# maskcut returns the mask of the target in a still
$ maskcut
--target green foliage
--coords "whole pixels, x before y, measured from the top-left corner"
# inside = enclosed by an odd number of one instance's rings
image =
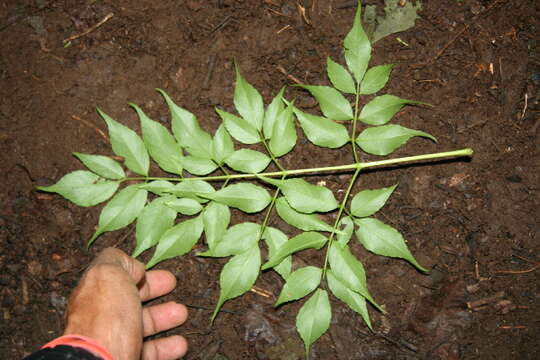
[[[237,114],[215,109],[222,121],[213,135],[202,129],[195,115],[175,104],[164,90],[158,89],[170,109],[172,133],[165,126],[153,120],[137,105],[131,104],[140,119],[142,137],[97,109],[107,124],[114,154],[122,158],[125,168],[143,177],[133,177],[117,162],[108,156],[74,153],[89,170],[77,170],[66,175],[52,186],[38,188],[43,191],[54,192],[81,206],[93,206],[110,199],[101,212],[97,230],[89,241],[89,245],[103,233],[123,228],[136,221],[136,244],[133,256],[138,256],[153,248],[153,254],[146,266],[150,268],[165,260],[186,254],[196,248],[196,255],[214,258],[230,257],[220,274],[220,293],[212,320],[217,316],[224,303],[248,291],[254,284],[260,272],[273,269],[286,281],[275,305],[299,300],[311,294],[298,313],[296,325],[308,355],[310,347],[330,326],[331,308],[328,293],[320,285],[325,283],[332,294],[360,315],[371,329],[367,301],[378,311],[383,311],[369,292],[366,273],[361,261],[351,250],[350,241],[354,236],[364,248],[378,255],[406,260],[420,271],[427,271],[415,259],[399,231],[373,217],[386,204],[397,185],[352,192],[360,170],[374,166],[453,156],[471,156],[471,149],[368,162],[359,162],[359,150],[377,156],[390,154],[415,137],[436,138],[424,132],[389,123],[404,106],[423,104],[387,94],[377,95],[388,83],[393,65],[369,66],[372,46],[360,22],[359,5],[353,25],[344,42],[344,65],[327,57],[327,73],[331,86],[299,85],[318,101],[322,115],[305,112],[285,98],[285,87],[266,106],[260,93],[241,74],[237,65],[234,99]],[[294,150],[300,130],[313,145],[329,149],[350,146],[354,162],[350,164],[308,169],[285,169],[280,158]],[[331,171],[353,172],[344,195],[338,200],[331,189],[299,175],[310,172],[321,175]],[[292,257],[305,249],[325,250],[325,261],[322,267],[308,266],[293,268]],[[264,213],[264,221],[231,224],[231,214],[238,211],[250,214]],[[267,225],[272,215],[299,230],[292,235]],[[150,158],[162,170],[172,175],[168,177],[149,177]],[[371,96],[366,105],[360,108],[359,97],[366,95]],[[260,246],[268,247],[268,255],[262,259]],[[234,140],[241,144],[258,145],[236,149]],[[116,192],[124,181],[130,184]],[[202,236],[207,244],[197,245]]]

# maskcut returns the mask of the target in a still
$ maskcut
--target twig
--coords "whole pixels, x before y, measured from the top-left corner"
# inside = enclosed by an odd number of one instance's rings
[[[210,31],[209,35],[213,34],[213,33],[222,28],[228,23],[232,20],[234,20],[233,16],[231,15],[227,15],[221,22]]]
[[[209,57],[208,66],[208,68],[205,79],[203,85],[203,89],[208,89],[210,84],[210,83],[213,73],[217,57],[217,54],[214,54]]]
[[[106,22],[114,16],[114,14],[113,13],[109,13],[100,21],[82,33],[71,36],[63,40],[63,43],[66,43],[84,36],[95,30]]]
[[[276,34],[279,34],[284,31],[291,27],[289,24],[285,26],[276,32]]]
[[[292,75],[287,72],[281,65],[277,65],[279,66],[276,66],[277,70],[281,72],[281,73],[294,82],[298,84],[302,84],[302,82]]]
[[[108,142],[109,142],[109,139],[107,135],[100,129],[96,126],[90,122],[79,117],[75,115],[72,115],[72,118],[81,122],[85,125],[91,128],[97,132],[100,135]]]
[[[528,93],[525,93],[524,98],[524,107],[523,107],[520,120],[523,120],[528,107]]]
[[[495,295],[483,298],[475,301],[467,302],[467,306],[469,310],[477,310],[484,305],[486,305],[495,302],[499,299],[503,297],[505,295],[504,291],[500,291],[495,294]]]

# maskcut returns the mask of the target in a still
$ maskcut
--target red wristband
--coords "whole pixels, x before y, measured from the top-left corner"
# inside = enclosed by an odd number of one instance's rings
[[[53,348],[60,345],[66,345],[80,348],[84,349],[88,351],[94,355],[100,357],[104,360],[113,360],[112,356],[109,353],[106,349],[95,340],[91,338],[79,335],[65,335],[60,337],[59,337],[44,345],[41,349],[48,348]]]

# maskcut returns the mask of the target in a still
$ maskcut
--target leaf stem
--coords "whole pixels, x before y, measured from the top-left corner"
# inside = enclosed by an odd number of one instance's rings
[[[324,264],[323,269],[323,278],[326,272],[328,265],[328,260],[330,248],[332,244],[342,214],[346,209],[346,205],[352,189],[360,172],[362,168],[358,167],[355,171],[352,177],[340,206],[332,231],[329,237],[329,241],[328,241]]]
[[[358,84],[357,83],[356,87],[354,115],[353,120],[351,134],[352,151],[354,158],[355,162],[358,163],[360,162],[358,156],[356,148],[355,138],[356,136],[356,129],[358,117],[359,99],[360,85]]]
[[[188,178],[174,178],[152,177],[136,177],[123,179],[120,181],[149,181],[156,180],[179,181],[190,181],[194,180],[215,181],[223,181],[235,179],[254,179],[261,176],[272,177],[288,176],[310,173],[319,173],[345,171],[354,170],[359,168],[362,169],[385,166],[403,163],[419,161],[430,160],[445,158],[470,157],[473,155],[473,151],[470,147],[458,150],[426,154],[397,158],[366,162],[362,162],[344,165],[303,169],[287,170],[254,174],[235,174],[220,176],[192,177]]]

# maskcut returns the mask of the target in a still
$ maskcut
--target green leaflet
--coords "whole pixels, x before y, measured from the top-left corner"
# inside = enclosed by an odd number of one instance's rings
[[[361,6],[359,5],[356,12],[352,29],[350,31],[346,36],[344,40],[345,56],[346,62],[349,69],[352,72],[357,83],[361,83],[364,77],[371,55],[371,44],[365,32],[362,27],[361,20]]]
[[[176,213],[181,213],[179,214],[191,216],[196,214],[200,212],[203,208],[198,201],[188,198],[181,198],[171,197],[164,202],[164,205],[174,211],[176,217]]]
[[[277,250],[262,267],[262,270],[267,270],[265,269],[271,268],[280,263],[286,257],[290,255],[299,251],[311,248],[318,249],[322,248],[326,243],[328,239],[320,233],[314,232],[305,232],[292,238],[282,245]]]
[[[182,163],[183,156],[181,147],[177,143],[174,138],[164,126],[148,117],[136,104],[130,104],[136,111],[140,119],[142,135],[144,143],[152,159],[156,161],[160,168],[168,172],[181,175],[183,170]]]
[[[232,153],[225,161],[228,166],[237,171],[247,173],[258,173],[262,171],[267,167],[271,160],[266,154],[254,150],[248,149],[241,149]]]
[[[277,199],[275,204],[278,215],[286,222],[291,225],[302,230],[307,231],[323,231],[332,232],[333,227],[320,219],[318,215],[314,214],[306,214],[295,211],[288,203],[284,196]]]
[[[359,226],[356,232],[357,237],[361,244],[368,250],[379,255],[404,259],[408,261],[421,271],[425,272],[429,271],[424,268],[418,263],[410,252],[402,235],[394,228],[374,218],[365,218],[361,219],[356,219],[355,223]]]
[[[89,241],[88,246],[92,244],[95,239],[104,232],[117,230],[126,226],[133,222],[142,210],[145,205],[147,197],[147,191],[139,188],[137,185],[131,185],[118,192],[105,206],[101,212],[98,223],[98,227],[94,234]]]
[[[312,344],[323,334],[328,330],[331,319],[331,307],[329,301],[327,291],[318,288],[315,293],[306,301],[299,311],[296,320],[296,326],[305,346],[306,359],[309,359],[309,351]]]
[[[309,141],[316,145],[329,148],[338,148],[342,146],[350,140],[350,136],[346,127],[333,121],[333,120],[323,117],[313,115],[303,112],[296,108],[294,108],[294,112],[305,134]]]
[[[199,216],[179,223],[166,231],[160,238],[154,254],[146,266],[147,270],[160,262],[168,259],[186,254],[192,249],[201,236],[203,229],[203,223],[202,218]]]
[[[349,120],[353,118],[353,112],[349,101],[340,93],[332,87],[315,85],[296,85],[309,91],[316,99],[319,102],[322,113],[327,117],[334,120]]]
[[[97,110],[100,115],[106,122],[108,127],[110,140],[114,153],[124,158],[126,167],[138,174],[148,176],[149,162],[149,157],[142,139],[132,130],[114,120],[98,108]]]
[[[431,135],[425,132],[411,129],[397,125],[384,125],[382,126],[367,128],[357,137],[356,142],[365,152],[375,155],[388,155],[407,142],[410,138],[418,136],[429,138],[437,143],[437,139]]]
[[[206,175],[212,172],[217,169],[218,165],[211,160],[193,156],[185,156],[183,159],[183,163],[185,170],[192,174],[200,176]]]
[[[368,125],[383,125],[390,121],[394,115],[398,112],[407,104],[419,104],[428,105],[428,104],[416,101],[404,99],[391,95],[386,94],[374,98],[363,107],[359,116],[359,120]]]
[[[226,158],[230,156],[234,151],[234,146],[233,142],[224,125],[220,124],[214,136],[213,143],[213,159],[220,165],[224,163]]]
[[[386,202],[397,186],[397,184],[390,187],[372,190],[365,190],[361,191],[354,196],[351,202],[351,212],[353,216],[358,217],[367,217],[372,215],[378,211],[384,206]]]
[[[274,98],[267,108],[265,115],[263,126],[263,132],[266,139],[270,139],[272,136],[274,125],[280,113],[284,110],[283,97],[285,87],[282,87],[278,94]]]
[[[342,92],[352,94],[356,94],[356,90],[354,81],[352,77],[348,71],[341,65],[335,62],[329,57],[327,57],[327,74],[331,82],[335,88]]]
[[[224,267],[220,275],[220,294],[219,299],[212,317],[212,323],[225,301],[241,295],[249,290],[255,282],[259,274],[261,261],[260,252],[258,245],[255,245],[244,253],[232,257]]]
[[[202,214],[206,241],[209,249],[207,252],[211,254],[214,247],[224,236],[230,221],[231,214],[228,206],[212,201],[207,205]]]
[[[176,211],[165,205],[166,202],[174,199],[174,196],[169,196],[156,199],[144,207],[137,219],[136,230],[136,247],[132,255],[134,257],[138,257],[141,253],[157,244],[158,241],[166,230],[172,227],[175,219],[177,215]]]
[[[292,150],[296,144],[297,138],[296,128],[295,128],[293,112],[293,105],[289,104],[284,110],[279,113],[274,123],[272,131],[272,136],[268,145],[271,152],[275,157],[280,157],[286,154]]]
[[[74,152],[73,154],[90,170],[96,174],[102,177],[110,179],[117,180],[121,179],[125,177],[124,171],[119,163],[112,159],[106,156],[85,154]]]
[[[264,106],[262,98],[258,91],[241,76],[239,67],[235,63],[236,77],[236,84],[234,94],[234,103],[237,110],[242,117],[256,129],[260,131],[262,128],[264,116]]]
[[[276,253],[278,249],[288,241],[288,237],[281,231],[275,228],[266,226],[264,233],[262,237],[265,241],[268,247],[268,257],[271,258]],[[287,256],[277,265],[272,268],[285,279],[290,275],[292,266],[292,256]]]
[[[172,118],[172,130],[175,137],[180,145],[187,150],[190,154],[199,158],[210,159],[212,158],[212,140],[209,134],[202,130],[199,125],[198,121],[194,114],[176,105],[167,94],[166,92],[160,89],[156,89],[164,98],[170,110]]]
[[[351,309],[360,314],[370,329],[372,329],[372,326],[367,308],[366,301],[364,297],[357,293],[349,289],[342,283],[337,279],[333,272],[329,269],[326,273],[326,275],[328,286],[332,293],[340,300],[347,304]]]
[[[349,289],[360,294],[380,310],[382,310],[372,297],[367,287],[367,282],[364,268],[360,261],[355,258],[348,246],[343,246],[338,243],[332,243],[331,247],[330,247],[328,259],[335,276]]]
[[[157,195],[161,195],[172,192],[175,188],[174,184],[168,181],[161,180],[157,180],[142,184],[137,185],[141,189],[147,190]]]
[[[323,186],[313,185],[304,180],[299,178],[283,180],[279,180],[263,177],[259,177],[263,180],[277,187],[281,190],[291,207],[300,212],[306,213],[321,212],[327,212],[337,208],[338,204],[332,192]]]
[[[351,238],[354,231],[354,224],[351,218],[347,216],[341,218],[338,224],[338,228],[336,229],[340,230],[340,232],[336,232],[336,239],[338,243],[342,246],[346,246]]]
[[[271,196],[269,195],[268,191],[261,187],[250,183],[239,183],[237,184],[229,185],[213,193],[198,194],[199,195],[218,202],[241,210],[248,213],[253,213],[258,212],[267,207],[271,200]]]
[[[233,255],[238,255],[245,252],[258,243],[260,238],[261,226],[258,224],[250,222],[246,222],[237,224],[229,228],[224,235],[222,239],[217,242],[208,253],[197,254],[201,256],[221,257],[225,257]]]
[[[70,201],[80,206],[87,207],[96,205],[110,198],[115,193],[120,183],[116,181],[101,181],[99,176],[91,172],[83,170],[77,170],[63,176],[56,184],[49,186],[38,186],[37,189],[48,192],[54,192],[59,194]]]
[[[300,299],[312,292],[319,286],[322,274],[322,269],[312,266],[306,266],[293,272],[287,277],[286,282],[274,306],[278,306],[283,303]]]
[[[208,201],[205,195],[214,193],[215,189],[208,182],[201,180],[184,180],[174,186],[174,189],[167,191],[179,197],[184,197],[191,198],[201,203],[204,203]]]
[[[229,134],[234,138],[240,142],[244,144],[253,144],[257,143],[261,141],[258,131],[253,125],[244,119],[236,116],[223,110],[216,108],[216,111],[223,121],[225,127]]]
[[[393,64],[383,65],[375,66],[367,70],[363,79],[360,86],[360,94],[373,94],[377,92],[383,88],[389,80],[390,74],[394,66]]]

